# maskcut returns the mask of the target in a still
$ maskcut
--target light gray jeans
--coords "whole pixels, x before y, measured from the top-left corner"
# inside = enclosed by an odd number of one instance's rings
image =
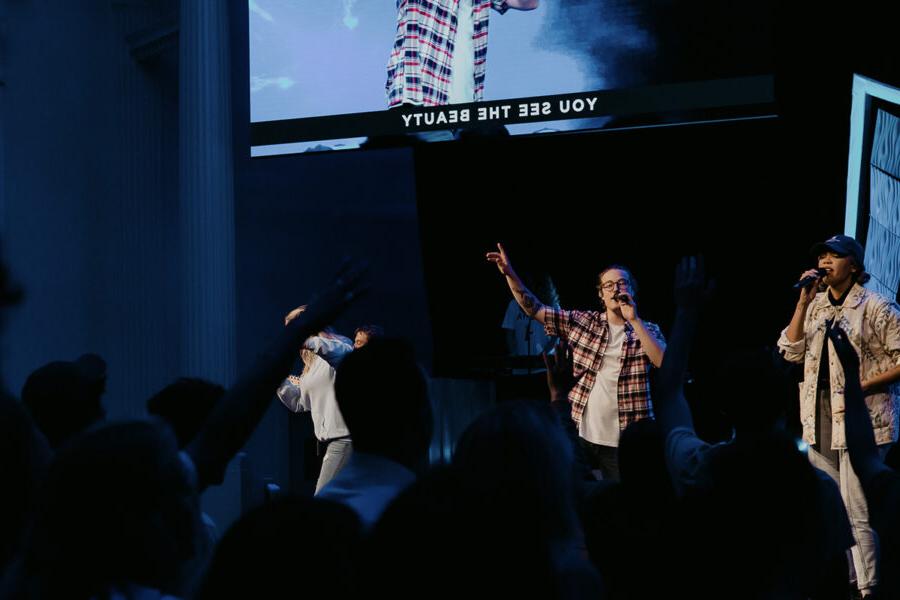
[[[340,471],[349,459],[352,454],[352,443],[350,438],[343,438],[334,440],[328,442],[316,485],[315,494],[318,494],[321,489]]]
[[[852,563],[858,589],[865,590],[876,587],[878,582],[878,572],[877,568],[879,557],[877,535],[869,524],[868,509],[861,483],[852,468],[848,451],[838,450],[838,461],[836,465],[811,447],[807,450],[811,464],[826,473],[838,484],[843,501],[847,511],[855,543],[851,549]],[[879,452],[883,458],[890,447],[889,445],[879,446]]]

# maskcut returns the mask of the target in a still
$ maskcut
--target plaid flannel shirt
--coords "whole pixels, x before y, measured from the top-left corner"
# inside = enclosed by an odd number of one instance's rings
[[[572,419],[579,425],[607,347],[609,336],[609,328],[606,313],[597,311],[566,311],[545,306],[545,330],[548,335],[561,337],[567,341],[572,350],[573,366],[576,383],[568,397],[571,404]],[[618,409],[620,431],[625,429],[631,422],[653,417],[649,381],[649,371],[652,365],[631,325],[626,322],[624,347],[620,361],[620,371],[618,381]],[[645,320],[645,325],[650,334],[663,343],[664,338],[658,326]]]
[[[386,93],[389,108],[405,103],[430,106],[447,104],[452,71],[451,65],[457,28],[457,13],[459,0],[397,0],[398,16],[396,37],[387,67]],[[472,0],[473,11],[474,75],[474,101],[480,101],[483,95],[487,49],[489,16],[491,7],[503,14],[507,9],[507,0]]]

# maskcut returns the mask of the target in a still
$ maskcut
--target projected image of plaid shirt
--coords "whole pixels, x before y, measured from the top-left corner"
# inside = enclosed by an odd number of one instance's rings
[[[396,37],[387,67],[386,93],[389,107],[407,104],[431,106],[448,104],[453,74],[452,63],[457,41],[460,0],[397,0],[398,13]],[[491,8],[502,14],[510,7],[507,0],[471,0],[472,45],[474,50],[474,84],[472,101],[479,101],[483,98],[487,50],[489,17]]]

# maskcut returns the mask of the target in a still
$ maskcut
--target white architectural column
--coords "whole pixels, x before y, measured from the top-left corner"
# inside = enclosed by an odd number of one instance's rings
[[[181,254],[183,258],[182,362],[184,375],[203,377],[227,385],[233,380],[235,357],[235,297],[234,212],[228,9],[228,3],[204,0],[181,0],[179,43],[179,192],[181,230]]]

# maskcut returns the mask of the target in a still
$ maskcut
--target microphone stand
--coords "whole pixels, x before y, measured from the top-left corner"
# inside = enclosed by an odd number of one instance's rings
[[[526,315],[527,320],[526,323],[525,333],[524,337],[526,342],[527,356],[531,357],[531,338],[532,336],[531,331],[531,327],[534,320],[531,316]],[[530,375],[532,370],[530,363],[526,366],[527,374]]]

